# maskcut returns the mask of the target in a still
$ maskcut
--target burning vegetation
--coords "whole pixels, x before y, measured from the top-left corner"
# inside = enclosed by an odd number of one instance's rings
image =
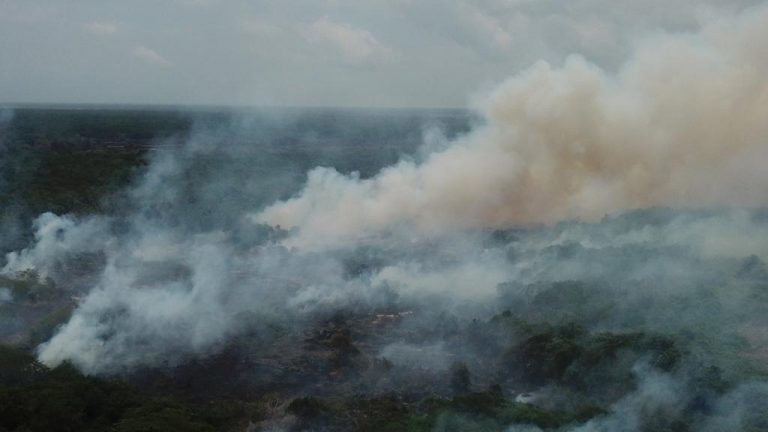
[[[765,201],[768,179],[760,162],[768,159],[768,65],[765,61],[768,11],[757,7],[740,16],[715,18],[694,34],[660,36],[645,43],[613,73],[574,56],[559,67],[541,63],[509,79],[483,100],[477,115],[460,111],[272,110],[242,112],[26,109],[1,116],[0,245],[4,254],[0,282],[0,431],[302,431],[768,431],[768,213]]]

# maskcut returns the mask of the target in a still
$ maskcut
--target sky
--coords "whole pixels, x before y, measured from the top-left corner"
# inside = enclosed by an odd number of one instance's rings
[[[753,0],[269,0],[0,0],[0,103],[87,103],[254,106],[438,107],[465,107],[473,95],[487,90],[541,59],[559,66],[572,54],[580,55],[608,70],[618,66],[631,53],[633,44],[664,32],[694,31],[711,17],[736,12],[763,2]]]

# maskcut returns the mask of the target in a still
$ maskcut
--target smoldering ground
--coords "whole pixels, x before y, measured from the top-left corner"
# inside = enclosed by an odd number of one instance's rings
[[[7,256],[4,275],[32,268],[67,289],[67,273],[78,256],[97,256],[94,285],[69,288],[87,290],[71,317],[38,350],[40,361],[51,366],[68,360],[87,373],[110,375],[211,357],[237,342],[251,361],[237,366],[255,388],[292,376],[291,372],[263,372],[284,362],[301,365],[318,358],[306,353],[330,348],[326,368],[294,370],[291,391],[304,395],[399,392],[413,398],[493,389],[492,395],[518,396],[543,410],[592,413],[538,426],[578,430],[676,430],[761,429],[768,409],[765,375],[768,286],[768,213],[763,209],[768,180],[759,165],[768,155],[767,9],[758,7],[736,17],[715,18],[696,34],[658,35],[639,44],[637,52],[616,75],[576,57],[557,67],[541,63],[507,81],[480,103],[485,124],[446,140],[423,158],[413,151],[398,162],[360,175],[320,167],[309,172],[303,185],[303,168],[277,147],[254,146],[242,137],[250,128],[239,125],[219,131],[202,130],[177,145],[155,151],[132,187],[121,195],[110,214],[85,217],[45,214],[36,218],[34,243]],[[449,411],[434,423],[439,430],[482,426],[484,420]],[[499,410],[493,397],[480,405]]]

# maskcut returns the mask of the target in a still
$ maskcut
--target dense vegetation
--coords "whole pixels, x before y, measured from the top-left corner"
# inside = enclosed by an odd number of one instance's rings
[[[19,431],[171,431],[243,430],[250,424],[264,426],[280,424],[294,430],[405,431],[460,430],[501,431],[511,424],[530,424],[546,430],[582,423],[608,413],[608,405],[635,390],[638,383],[630,367],[640,358],[660,373],[676,371],[685,355],[685,344],[666,336],[641,333],[589,333],[575,324],[559,326],[534,325],[514,320],[508,312],[460,331],[466,338],[495,334],[506,348],[499,350],[497,380],[505,382],[511,379],[524,388],[556,388],[560,394],[570,394],[568,404],[551,405],[511,399],[497,383],[481,391],[473,381],[478,371],[470,371],[465,364],[454,364],[446,374],[438,378],[444,382],[417,393],[387,392],[373,395],[358,384],[372,377],[395,373],[386,359],[364,359],[347,331],[329,331],[318,341],[325,353],[316,353],[317,373],[327,376],[340,388],[322,396],[297,396],[289,383],[276,382],[274,391],[255,391],[237,381],[239,357],[237,344],[206,360],[127,375],[134,385],[120,379],[87,378],[67,363],[50,370],[21,349],[0,346],[0,430]],[[695,391],[688,406],[680,412],[657,412],[643,420],[643,430],[687,432],[696,416],[708,413],[714,400],[737,384],[725,378],[718,367],[713,365],[694,372]],[[346,383],[357,383],[358,392],[345,392]],[[298,370],[293,373],[314,380],[309,370]],[[768,421],[767,417],[754,420],[756,427]],[[454,395],[447,397],[441,386]]]
[[[275,416],[290,416],[294,428],[327,427],[332,430],[429,431],[440,425],[447,430],[462,430],[470,426],[475,430],[500,430],[512,423],[532,424],[548,429],[586,420],[605,413],[604,408],[588,403],[570,410],[548,410],[505,398],[499,386],[492,386],[486,391],[470,392],[467,366],[456,366],[444,379],[454,387],[455,396],[447,398],[431,395],[415,399],[404,398],[394,393],[369,398],[337,395],[323,398],[282,396],[278,391],[251,398],[211,397],[191,391],[183,392],[185,377],[181,372],[177,376],[160,374],[144,382],[144,391],[121,380],[86,377],[67,363],[50,370],[38,363],[29,353],[3,345],[0,349],[0,430],[57,431],[170,431],[236,430],[250,423],[265,421]],[[619,349],[643,349],[649,342],[661,361],[658,367],[672,367],[675,361],[674,344],[644,339],[642,335],[600,335],[575,344],[573,328],[559,328],[535,334],[513,349],[516,360],[538,369],[529,379],[557,382],[564,380],[565,369],[589,368],[616,355]],[[349,374],[364,374],[371,365],[358,369],[361,365],[343,364],[330,360],[332,370],[341,367]],[[329,345],[330,350],[340,353],[351,349],[336,337]],[[631,386],[632,377],[628,375],[610,384]],[[226,363],[219,363],[219,369],[207,372],[227,376]]]
[[[224,425],[215,417],[214,409],[194,407],[172,399],[146,396],[124,382],[116,380],[108,381],[86,377],[66,363],[51,370],[37,363],[31,355],[7,346],[0,346],[0,430],[17,431],[101,431],[212,431]]]
[[[71,213],[80,214],[104,211],[104,200],[129,183],[133,172],[145,162],[144,156],[152,139],[186,132],[190,127],[191,119],[175,112],[154,112],[123,110],[17,109],[8,125],[4,127],[0,158],[0,200],[6,208],[12,208],[26,216],[49,211],[61,214]]]
[[[184,112],[169,110],[152,110],[133,108],[121,108],[117,107],[101,109],[66,107],[51,107],[49,108],[14,108],[8,133],[17,139],[28,142],[90,142],[95,143],[127,141],[140,142],[184,132],[190,129],[193,120],[190,114]]]
[[[366,301],[331,299],[334,308],[285,318],[260,311],[237,313],[238,327],[211,346],[164,357],[162,352],[139,366],[108,369],[98,376],[88,376],[67,362],[51,369],[35,360],[36,349],[68,321],[108,260],[100,249],[64,250],[53,278],[29,268],[0,274],[0,431],[241,431],[245,430],[434,431],[570,430],[617,416],[636,422],[625,430],[690,432],[733,405],[744,385],[765,382],[764,354],[751,345],[765,324],[761,315],[768,300],[768,268],[758,256],[705,259],[680,247],[643,241],[600,247],[599,241],[668,226],[680,213],[670,209],[646,209],[607,220],[587,242],[571,240],[566,222],[554,228],[510,229],[482,233],[483,248],[497,251],[508,267],[530,258],[520,277],[497,285],[492,305],[464,304],[445,306],[436,295],[414,302],[383,285]],[[239,229],[240,214],[226,207],[234,200],[249,197],[248,210],[291,192],[313,165],[327,165],[365,177],[401,157],[416,158],[423,116],[312,111],[301,115],[267,114],[236,120],[218,113],[126,110],[19,109],[0,132],[0,202],[4,203],[0,236],[3,252],[29,245],[33,219],[43,212],[73,215],[64,221],[85,220],[96,214],[108,214],[109,229],[120,233],[131,214],[125,191],[152,162],[154,148],[209,137],[217,151],[178,153],[186,168],[173,176],[175,201],[152,203],[141,211],[161,213],[186,236],[215,234],[227,237],[246,258],[263,253],[253,231]],[[361,282],[398,260],[406,262],[427,256],[426,265],[440,269],[463,263],[448,244],[414,241],[399,249],[387,243],[363,245],[334,257],[344,278]],[[187,263],[171,259],[141,262],[140,277],[124,288],[146,293],[166,284],[187,288],[186,281],[197,276]],[[762,389],[739,420],[742,431],[768,430],[768,414],[760,410]],[[251,268],[224,268],[233,284],[258,278]],[[623,274],[626,264],[642,269],[669,269],[649,277],[631,278]],[[305,281],[291,274],[287,281],[274,281],[275,290],[294,291]],[[731,288],[741,293],[750,310],[717,297]],[[129,308],[107,309],[99,320],[116,320],[131,313]],[[662,397],[667,383],[679,392],[657,405],[637,399]],[[527,272],[564,272],[552,280],[523,277]],[[250,185],[253,189],[224,201],[217,195]],[[108,343],[115,327],[105,326],[96,343]],[[138,337],[127,346],[147,347],[158,341]],[[230,154],[227,145],[237,140],[251,140]],[[265,237],[285,235],[282,230],[262,228]],[[222,172],[234,178],[233,184],[217,184]],[[767,212],[754,211],[749,217],[764,220]],[[460,133],[465,123],[457,122],[450,133]],[[247,133],[228,133],[229,128],[245,128]],[[576,231],[596,228],[574,223]],[[730,314],[730,305],[747,319]],[[245,186],[240,178],[258,179]],[[204,131],[192,131],[202,122]]]

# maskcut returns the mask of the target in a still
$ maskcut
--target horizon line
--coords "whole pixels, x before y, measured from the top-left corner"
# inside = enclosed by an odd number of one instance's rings
[[[137,103],[65,102],[0,102],[0,109],[86,109],[90,108],[113,109],[175,110],[303,110],[354,110],[377,111],[458,111],[471,112],[472,110],[466,107],[434,107],[424,106],[420,107],[392,106],[318,105],[271,105],[221,104],[191,104]]]

